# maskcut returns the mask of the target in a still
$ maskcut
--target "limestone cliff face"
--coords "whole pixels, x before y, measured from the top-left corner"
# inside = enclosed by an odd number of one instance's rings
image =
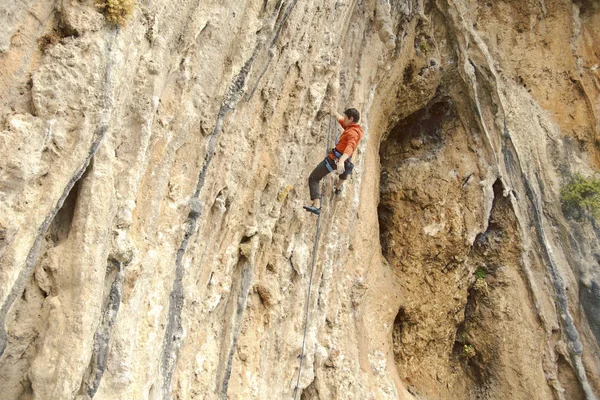
[[[0,6],[0,389],[4,399],[286,399],[294,397],[303,338],[306,299],[317,219],[301,210],[308,199],[307,177],[340,131],[334,125],[328,142],[329,112],[351,106],[360,109],[365,136],[355,156],[356,171],[340,196],[332,196],[334,177],[326,178],[298,399],[597,399],[600,394],[600,229],[592,218],[574,219],[561,210],[559,191],[575,172],[590,176],[600,165],[600,5],[597,1],[351,0],[138,1],[125,27],[110,24],[92,0],[4,1]]]

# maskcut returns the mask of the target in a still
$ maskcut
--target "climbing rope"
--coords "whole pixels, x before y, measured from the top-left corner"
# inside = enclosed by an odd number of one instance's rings
[[[318,217],[312,256],[312,263],[309,280],[307,297],[305,313],[304,330],[301,354],[300,357],[300,363],[297,380],[294,392],[294,400],[296,399],[299,387],[299,382],[301,374],[304,355],[309,312],[310,298],[313,274],[315,263],[320,229],[321,213],[319,213]],[[327,144],[325,156],[327,157],[329,150],[329,145],[331,130],[332,118],[330,114],[328,129]],[[325,185],[324,183],[325,179],[323,179],[321,186],[321,197],[319,200],[319,208],[322,209],[322,197]]]

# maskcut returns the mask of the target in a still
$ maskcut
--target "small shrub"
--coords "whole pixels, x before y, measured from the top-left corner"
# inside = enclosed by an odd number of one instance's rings
[[[462,358],[466,359],[467,360],[472,358],[476,355],[475,347],[469,344],[465,344],[461,353]]]
[[[119,25],[124,26],[128,20],[131,16],[135,8],[136,0],[96,0],[96,6],[102,10],[105,16],[108,21]]]
[[[596,218],[600,216],[600,179],[593,177],[587,178],[580,174],[575,174],[571,182],[562,188],[560,194],[562,207],[568,212],[573,210],[579,214],[589,212],[592,216]]]
[[[485,270],[484,269],[480,267],[479,269],[478,267],[474,274],[478,280],[481,279],[485,279],[487,274]]]

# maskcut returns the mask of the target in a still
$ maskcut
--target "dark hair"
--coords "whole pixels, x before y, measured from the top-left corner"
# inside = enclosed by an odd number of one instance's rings
[[[352,118],[354,122],[354,123],[358,123],[360,119],[360,115],[358,111],[354,108],[349,108],[344,111],[344,113],[348,118]]]

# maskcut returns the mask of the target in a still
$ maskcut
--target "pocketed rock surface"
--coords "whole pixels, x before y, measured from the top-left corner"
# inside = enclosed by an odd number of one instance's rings
[[[334,0],[138,1],[123,27],[110,23],[92,0],[4,1],[0,8],[0,391],[2,399],[293,399],[512,399],[596,400],[600,395],[600,230],[592,215],[562,209],[559,190],[577,173],[591,177],[600,166],[600,3],[590,0],[481,1],[469,0]],[[301,209],[309,201],[307,178],[341,131],[329,113],[357,107],[365,135],[353,159],[355,170],[340,196],[333,195],[334,175],[326,177],[314,267],[311,273],[317,218]],[[312,281],[304,356],[297,389],[309,277]]]

